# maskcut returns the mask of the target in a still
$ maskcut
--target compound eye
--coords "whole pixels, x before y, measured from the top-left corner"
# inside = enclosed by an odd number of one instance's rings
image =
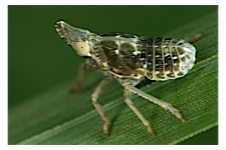
[[[82,42],[77,42],[73,45],[75,45],[76,50],[80,55],[85,56],[90,56],[90,49],[88,45],[86,43]]]

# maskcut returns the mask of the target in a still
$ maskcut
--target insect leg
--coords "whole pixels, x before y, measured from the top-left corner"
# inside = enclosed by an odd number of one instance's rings
[[[157,104],[162,107],[166,110],[169,110],[172,114],[183,122],[185,121],[180,113],[177,109],[172,106],[173,105],[162,100],[156,98],[142,91],[131,85],[127,83],[124,83],[122,84],[125,88],[126,89],[136,94],[137,94],[142,97],[156,104]]]
[[[95,89],[91,96],[92,102],[92,103],[101,117],[104,122],[103,131],[104,129],[104,133],[107,137],[108,133],[108,129],[109,121],[108,117],[101,106],[97,101],[98,98],[101,93],[106,86],[108,84],[109,84],[112,79],[113,78],[107,77],[104,79],[103,79]]]
[[[76,84],[73,88],[72,87],[70,91],[73,92],[75,92],[81,89],[82,82],[83,78],[83,76],[85,65],[86,64],[82,63],[79,68],[76,80]]]
[[[124,96],[126,104],[130,107],[139,118],[147,128],[148,131],[154,138],[155,136],[151,127],[150,124],[139,111],[134,105],[130,98],[130,91],[126,89],[124,91]]]
[[[193,43],[197,41],[206,35],[203,35],[205,34],[199,33],[197,34],[192,37],[185,38],[185,42],[186,41],[190,43]]]

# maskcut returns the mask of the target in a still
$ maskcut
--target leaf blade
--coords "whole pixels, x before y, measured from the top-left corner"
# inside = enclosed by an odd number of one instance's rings
[[[87,79],[84,86],[85,90],[73,95],[68,94],[68,90],[72,82],[71,80],[39,96],[32,98],[26,103],[16,107],[9,109],[9,137],[15,139],[12,141],[21,141],[17,144],[175,144],[187,138],[210,128],[217,124],[217,86],[218,82],[217,75],[218,70],[217,47],[217,12],[210,15],[174,31],[169,34],[179,37],[180,33],[184,36],[191,36],[197,33],[203,33],[208,35],[195,44],[198,49],[197,58],[197,62],[193,70],[190,71],[188,75],[183,78],[175,80],[171,80],[166,82],[156,82],[142,88],[142,90],[154,96],[169,102],[179,109],[187,122],[182,123],[160,107],[147,101],[136,95],[133,95],[134,103],[151,124],[157,137],[153,139],[147,132],[146,129],[132,111],[123,103],[122,92],[122,88],[115,82],[109,86],[100,98],[100,102],[103,104],[104,108],[111,119],[110,133],[110,137],[107,138],[103,136],[102,129],[103,122],[93,108],[90,101],[90,95],[95,86],[87,87],[97,82],[92,80],[96,78],[101,78],[98,74],[92,75],[87,75]],[[29,132],[21,137],[20,135],[25,133],[28,129]],[[200,121],[204,121],[205,123],[200,124]],[[24,109],[30,108],[28,112]],[[191,29],[195,29],[191,34]],[[48,123],[47,126],[42,124]],[[34,110],[31,106],[35,106]],[[85,99],[81,101],[78,99]]]

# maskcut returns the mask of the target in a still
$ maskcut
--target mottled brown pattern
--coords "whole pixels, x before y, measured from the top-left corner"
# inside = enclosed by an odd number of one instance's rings
[[[101,40],[100,45],[106,48],[107,49],[109,49],[109,51],[113,50],[117,50],[118,49],[118,45],[114,42],[116,41],[102,41]]]
[[[135,52],[135,48],[130,44],[126,43],[123,43],[120,48],[119,51],[121,57],[126,64],[133,70],[138,69],[136,68],[141,68],[141,63],[139,59],[140,58],[140,54],[134,55],[133,52]]]
[[[107,58],[106,63],[108,63],[110,70],[115,73],[121,75],[129,76],[133,71],[123,60],[120,56],[121,55],[116,54],[115,52],[118,48],[117,44],[113,41],[101,41],[99,45],[98,46],[103,50],[101,54],[100,52],[99,55],[106,55]]]

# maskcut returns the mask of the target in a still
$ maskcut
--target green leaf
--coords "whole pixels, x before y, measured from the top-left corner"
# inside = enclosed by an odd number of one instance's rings
[[[90,96],[95,87],[103,77],[100,73],[86,73],[83,85],[83,89],[76,93],[70,94],[69,89],[73,86],[74,78],[38,95],[30,98],[19,104],[9,108],[9,144],[106,144],[172,144],[176,144],[197,134],[216,126],[218,121],[218,40],[218,20],[217,11],[200,19],[186,25],[165,35],[169,37],[183,38],[192,36],[198,33],[203,33],[207,35],[195,43],[197,50],[197,61],[193,69],[184,77],[179,79],[162,82],[155,82],[144,86],[140,89],[151,95],[164,100],[172,104],[180,111],[186,121],[183,123],[159,106],[148,101],[136,95],[131,96],[135,105],[151,124],[157,138],[152,138],[147,131],[146,128],[134,113],[125,105],[122,95],[123,88],[114,80],[105,90],[98,100],[103,107],[110,119],[110,137],[105,137],[102,130],[103,122],[91,103]]]

